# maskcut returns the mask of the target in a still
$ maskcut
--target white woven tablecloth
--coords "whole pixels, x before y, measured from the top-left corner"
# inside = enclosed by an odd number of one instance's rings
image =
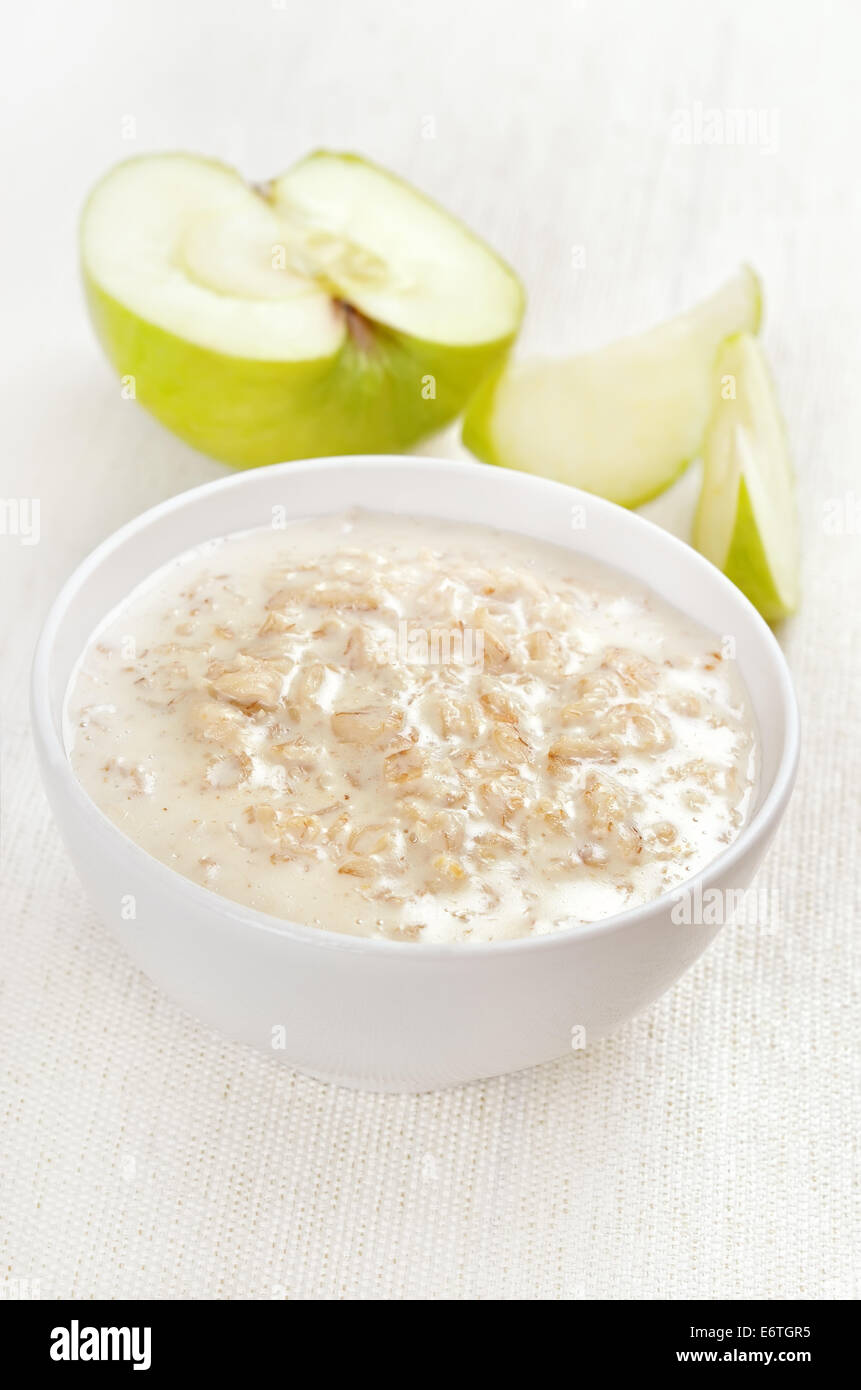
[[[15,112],[4,155],[3,496],[41,500],[40,544],[1,535],[4,708],[0,1293],[125,1297],[828,1297],[853,1293],[853,1135],[858,1116],[859,702],[861,206],[858,175],[858,22],[851,4],[548,3],[259,1],[43,4],[6,14],[3,89]],[[766,343],[774,363],[800,474],[805,550],[804,610],[782,635],[801,697],[805,742],[798,791],[759,880],[780,902],[771,931],[730,927],[671,994],[612,1039],[533,1072],[420,1098],[356,1094],[324,1086],[208,1034],[174,1008],[127,961],[89,907],[60,842],[35,773],[24,692],[32,644],[52,593],[90,546],[140,509],[223,471],[172,438],[121,394],[92,340],[78,289],[74,221],[87,186],[111,162],[145,148],[184,147],[228,158],[259,179],[319,144],[360,149],[415,180],[488,236],[522,272],[531,296],[523,349],[577,350],[654,321],[705,294],[743,258],[759,267],[767,285]],[[706,143],[704,133],[730,129],[734,108],[756,113],[744,144]]]

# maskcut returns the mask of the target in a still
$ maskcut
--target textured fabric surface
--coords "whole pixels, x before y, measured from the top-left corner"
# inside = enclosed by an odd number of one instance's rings
[[[118,1297],[827,1297],[853,1294],[854,1142],[858,1116],[859,702],[859,349],[858,8],[846,5],[547,2],[539,4],[208,3],[64,6],[51,2],[9,16],[3,85],[17,118],[4,159],[10,209],[4,222],[3,497],[40,499],[40,543],[1,535],[4,707],[0,1281],[5,1292]],[[33,641],[52,593],[92,544],[149,504],[223,472],[173,439],[121,394],[90,336],[77,283],[74,219],[88,184],[112,161],[144,149],[182,146],[224,157],[262,178],[317,144],[359,148],[411,177],[486,234],[521,271],[531,294],[523,350],[578,350],[659,319],[708,291],[743,258],[765,275],[768,316],[764,334],[784,403],[800,475],[805,545],[805,606],[781,634],[798,686],[806,737],[797,792],[758,881],[775,905],[767,929],[729,927],[677,988],[616,1036],[549,1067],[417,1099],[329,1089],[207,1033],[175,1009],[127,961],[89,907],[53,826],[34,766],[24,693]],[[732,110],[754,112],[743,141],[728,142]],[[682,526],[691,480],[671,500]]]

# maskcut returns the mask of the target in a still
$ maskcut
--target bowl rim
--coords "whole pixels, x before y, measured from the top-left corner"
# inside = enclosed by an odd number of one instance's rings
[[[531,474],[495,468],[499,486],[516,479],[533,488],[563,494],[569,506],[576,501],[635,528],[647,528],[681,563],[708,573],[750,617],[775,670],[783,703],[786,734],[773,780],[754,815],[728,847],[696,873],[667,892],[643,904],[583,925],[574,925],[540,935],[495,941],[414,943],[360,936],[307,925],[245,906],[191,880],[139,846],[98,807],[75,776],[62,736],[53,719],[49,677],[55,642],[65,614],[85,581],[107,556],[121,548],[133,535],[170,513],[189,507],[213,494],[251,485],[262,473],[272,478],[300,470],[327,471],[371,465],[394,470],[431,468],[454,475],[491,470],[488,464],[426,455],[351,454],[296,460],[232,473],[178,493],[141,512],[106,537],[83,558],[61,586],[48,611],[36,645],[31,672],[30,699],[32,729],[42,764],[62,781],[80,816],[114,841],[116,858],[124,858],[161,883],[165,892],[203,912],[213,912],[237,926],[324,949],[424,960],[437,958],[480,961],[503,954],[557,949],[634,927],[663,912],[681,894],[705,892],[755,846],[768,841],[789,800],[798,763],[800,743],[800,721],[798,705],[786,658],[772,630],[743,593],[699,552],[642,515],[570,485]],[[608,559],[607,565],[627,574],[624,565]]]

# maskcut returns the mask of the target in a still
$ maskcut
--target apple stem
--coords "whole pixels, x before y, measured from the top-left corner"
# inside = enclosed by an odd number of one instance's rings
[[[349,303],[341,299],[335,299],[334,303],[337,309],[343,313],[347,329],[354,342],[363,351],[370,352],[376,347],[374,332],[370,321]]]

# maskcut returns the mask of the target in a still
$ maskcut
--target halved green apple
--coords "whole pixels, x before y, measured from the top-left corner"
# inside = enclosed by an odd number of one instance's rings
[[[143,156],[114,167],[91,194],[82,218],[82,262],[88,302],[102,346],[120,375],[134,380],[134,396],[178,435],[210,455],[241,467],[330,453],[397,450],[444,426],[457,415],[485,375],[502,364],[522,319],[525,296],[512,270],[464,226],[398,178],[355,156],[317,152],[263,187],[249,187],[232,168],[185,154]]]
[[[794,479],[783,421],[768,366],[759,343],[745,333],[727,342],[720,356],[718,366],[721,388],[705,440],[703,484],[693,529],[693,543],[743,591],[768,621],[775,621],[793,612],[799,600],[799,529]]]
[[[468,407],[463,432],[464,444],[486,461],[563,481],[633,508],[666,489],[700,450],[715,397],[717,355],[722,342],[733,333],[758,330],[761,314],[761,287],[755,272],[745,267],[701,305],[661,326],[590,353],[564,360],[526,362],[508,367],[483,384]]]

